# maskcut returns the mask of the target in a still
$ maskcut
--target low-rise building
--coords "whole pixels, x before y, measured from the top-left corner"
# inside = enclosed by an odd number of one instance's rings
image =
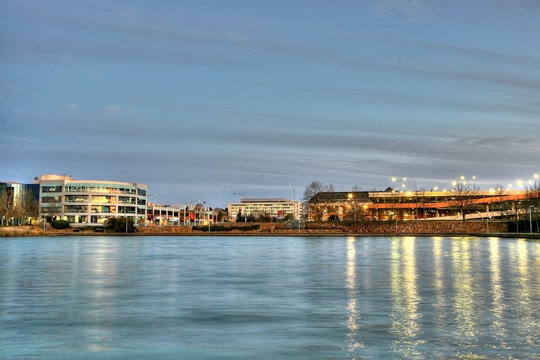
[[[229,217],[234,221],[241,218],[246,219],[251,215],[257,218],[269,218],[278,220],[282,220],[287,218],[298,219],[302,217],[303,213],[302,203],[285,198],[244,198],[238,203],[228,203],[228,209]]]
[[[95,226],[101,225],[108,219],[112,217],[122,217],[133,218],[135,224],[145,225],[147,210],[147,188],[146,184],[113,181],[93,180],[77,180],[67,175],[47,175],[39,176],[34,183],[39,185],[39,216],[40,220],[49,222],[53,220],[67,220],[73,226],[82,226],[86,225]]]

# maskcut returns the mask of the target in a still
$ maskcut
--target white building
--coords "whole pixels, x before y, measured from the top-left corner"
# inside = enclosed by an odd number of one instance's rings
[[[60,219],[69,221],[72,226],[101,225],[110,217],[132,217],[135,224],[145,224],[147,208],[147,188],[145,184],[112,181],[90,180],[75,180],[71,176],[61,175],[42,175],[33,182],[40,185],[39,198],[39,218],[48,220]]]
[[[278,219],[285,219],[289,214],[289,217],[296,219],[302,218],[303,212],[302,203],[285,198],[244,198],[238,203],[228,203],[228,214],[231,219],[236,220],[239,212],[243,215],[247,216],[252,215],[256,217],[267,216]]]

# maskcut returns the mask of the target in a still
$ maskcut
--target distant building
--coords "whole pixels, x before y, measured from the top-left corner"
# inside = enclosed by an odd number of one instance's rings
[[[112,217],[126,217],[134,219],[134,223],[144,225],[147,213],[147,188],[146,184],[111,181],[93,180],[77,180],[65,175],[42,175],[33,182],[39,186],[39,216],[40,220],[44,219],[49,222],[56,219],[68,220],[72,225],[79,226],[89,225],[94,226],[101,225],[108,219]]]
[[[252,215],[257,218],[269,217],[278,220],[287,218],[296,219],[301,218],[303,214],[302,203],[285,198],[244,198],[238,203],[228,203],[228,209],[229,217],[235,222],[240,211],[241,216],[248,216]]]

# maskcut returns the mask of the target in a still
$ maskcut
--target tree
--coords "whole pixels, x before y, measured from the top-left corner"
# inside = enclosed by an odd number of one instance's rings
[[[355,184],[350,192],[347,197],[348,212],[347,216],[349,220],[353,221],[357,227],[364,218],[365,208],[364,210],[363,203],[358,198],[356,194],[361,190],[359,186]]]
[[[7,188],[6,190],[0,192],[0,212],[1,224],[7,224],[11,222],[11,225],[24,223],[29,218],[37,218],[39,206],[37,200],[33,197],[31,193],[24,193],[19,197],[15,197],[11,188]]]
[[[506,213],[507,207],[507,202],[503,203],[503,196],[505,195],[505,191],[503,186],[499,184],[495,186],[494,190],[494,194],[498,197],[498,201],[494,203],[497,205],[492,205],[492,211],[498,211],[499,213],[499,217],[504,220],[506,218],[507,212]]]
[[[113,218],[110,218],[105,221],[104,226],[105,229],[112,230],[115,232],[126,232],[126,220],[127,222],[127,232],[135,232],[136,230],[134,226],[134,219],[131,217],[128,218],[124,217],[117,217]]]
[[[236,222],[240,222],[244,220],[245,220],[243,216],[242,211],[241,209],[238,209],[238,212],[236,218]]]
[[[37,218],[39,214],[39,202],[33,197],[31,193],[26,193],[22,200],[21,207],[22,212],[23,216],[27,219],[30,218],[37,219]]]
[[[0,218],[7,223],[12,216],[13,218],[13,209],[12,198],[8,193],[8,191],[4,191],[0,192]]]
[[[333,203],[333,197],[329,194],[323,194],[326,193],[334,193],[334,187],[332,184],[324,185],[318,181],[314,181],[307,186],[306,186],[303,197],[303,201],[308,204],[308,210],[318,222],[323,219],[325,213],[327,213],[331,204]]]
[[[479,191],[479,188],[474,184],[464,181],[460,182],[455,182],[452,190],[456,204],[460,210],[462,217],[462,221],[465,222],[466,216],[466,210],[468,210],[474,202],[475,198]]]
[[[530,213],[531,218],[533,218],[533,214],[540,212],[540,182],[536,181],[534,184],[530,184],[526,189],[526,199],[525,203],[527,209]],[[535,215],[536,221],[536,229],[539,229],[539,217]]]

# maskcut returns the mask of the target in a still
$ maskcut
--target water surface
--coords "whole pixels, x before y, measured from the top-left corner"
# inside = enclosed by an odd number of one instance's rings
[[[540,242],[515,239],[480,238],[332,237],[76,237],[0,238],[0,359],[66,359],[79,358],[114,359],[220,359],[289,358],[293,359],[466,358],[479,359],[540,358]]]

